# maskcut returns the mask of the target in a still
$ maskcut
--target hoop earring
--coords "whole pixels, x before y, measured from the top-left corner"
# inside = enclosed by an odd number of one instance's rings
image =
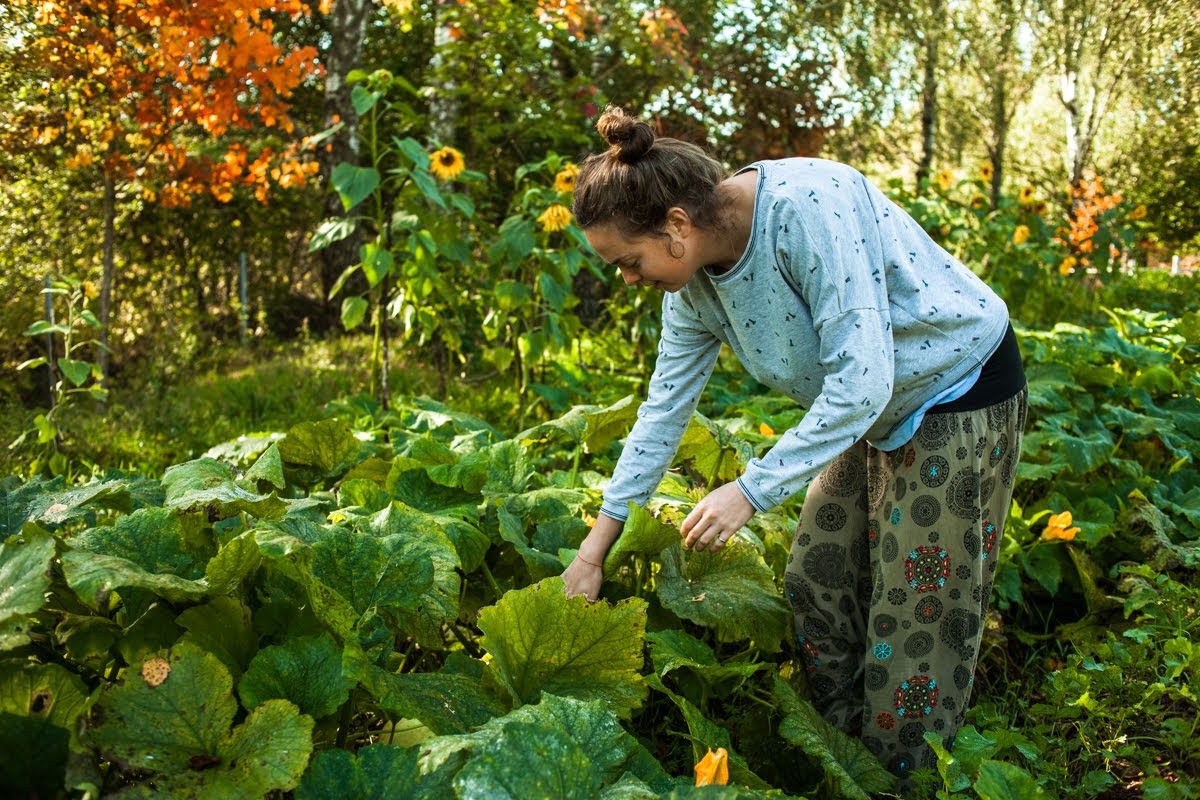
[[[683,257],[685,250],[681,242],[672,239],[668,244],[668,253],[672,258],[679,259]],[[676,246],[677,244],[680,252],[676,252]]]

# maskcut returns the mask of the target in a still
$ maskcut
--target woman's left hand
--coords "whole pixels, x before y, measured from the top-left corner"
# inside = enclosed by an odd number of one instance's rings
[[[736,482],[730,482],[711,492],[699,502],[685,519],[681,527],[685,548],[701,551],[717,552],[753,515],[756,511]]]

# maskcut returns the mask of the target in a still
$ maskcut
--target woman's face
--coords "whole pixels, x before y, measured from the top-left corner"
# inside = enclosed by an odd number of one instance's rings
[[[694,248],[688,247],[687,236],[679,236],[677,231],[672,233],[669,222],[666,235],[651,235],[629,238],[622,234],[614,225],[608,224],[592,226],[583,232],[595,252],[605,261],[617,267],[625,284],[650,286],[669,292],[676,292],[687,284],[701,266],[696,260]],[[682,255],[678,258],[671,255],[672,248]]]

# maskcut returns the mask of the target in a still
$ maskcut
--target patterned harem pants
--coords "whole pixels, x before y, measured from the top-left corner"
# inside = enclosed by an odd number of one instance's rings
[[[914,769],[936,765],[936,758],[923,738],[926,731],[936,731],[948,747],[964,721],[998,555],[996,551],[1010,506],[1027,409],[1026,388],[1010,398],[981,410],[927,414],[911,442],[894,451],[880,451],[861,441],[832,462],[808,488],[784,583],[795,618],[795,633],[807,668],[815,705],[832,724],[862,739],[892,772],[904,778]]]

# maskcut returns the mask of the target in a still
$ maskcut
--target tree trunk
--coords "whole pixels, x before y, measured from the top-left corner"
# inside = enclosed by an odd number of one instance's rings
[[[328,142],[329,147],[320,153],[322,174],[328,184],[333,169],[340,163],[359,164],[358,116],[351,101],[351,87],[345,80],[350,71],[360,67],[369,16],[375,7],[371,0],[335,0],[329,15],[329,46],[324,55],[326,67],[325,83],[324,124],[329,128],[339,121],[344,125]],[[354,234],[321,250],[321,280],[327,324],[336,324],[339,318],[338,304],[332,302],[328,294],[344,270],[360,260],[362,234],[357,229]],[[339,196],[330,190],[325,196],[324,208],[327,217],[345,216]],[[349,292],[365,291],[365,282],[361,287],[347,286]]]
[[[98,311],[100,326],[96,358],[101,374],[101,387],[108,389],[109,359],[109,334],[111,313],[114,267],[116,194],[115,179],[106,169],[103,174],[103,202],[102,206],[103,224],[102,277]]]
[[[452,26],[447,23],[445,10],[456,6],[456,0],[435,0],[433,12],[437,15],[431,73],[441,79],[441,85],[431,93],[430,108],[430,131],[432,140],[439,145],[452,145],[456,140],[459,111],[457,96],[457,83],[446,75],[445,63],[447,50],[453,46]]]
[[[921,121],[922,137],[922,152],[916,175],[918,185],[929,178],[932,168],[936,138],[938,102],[938,56],[941,31],[945,24],[942,1],[936,0],[930,5],[930,15],[925,27],[924,36],[925,50]]]

